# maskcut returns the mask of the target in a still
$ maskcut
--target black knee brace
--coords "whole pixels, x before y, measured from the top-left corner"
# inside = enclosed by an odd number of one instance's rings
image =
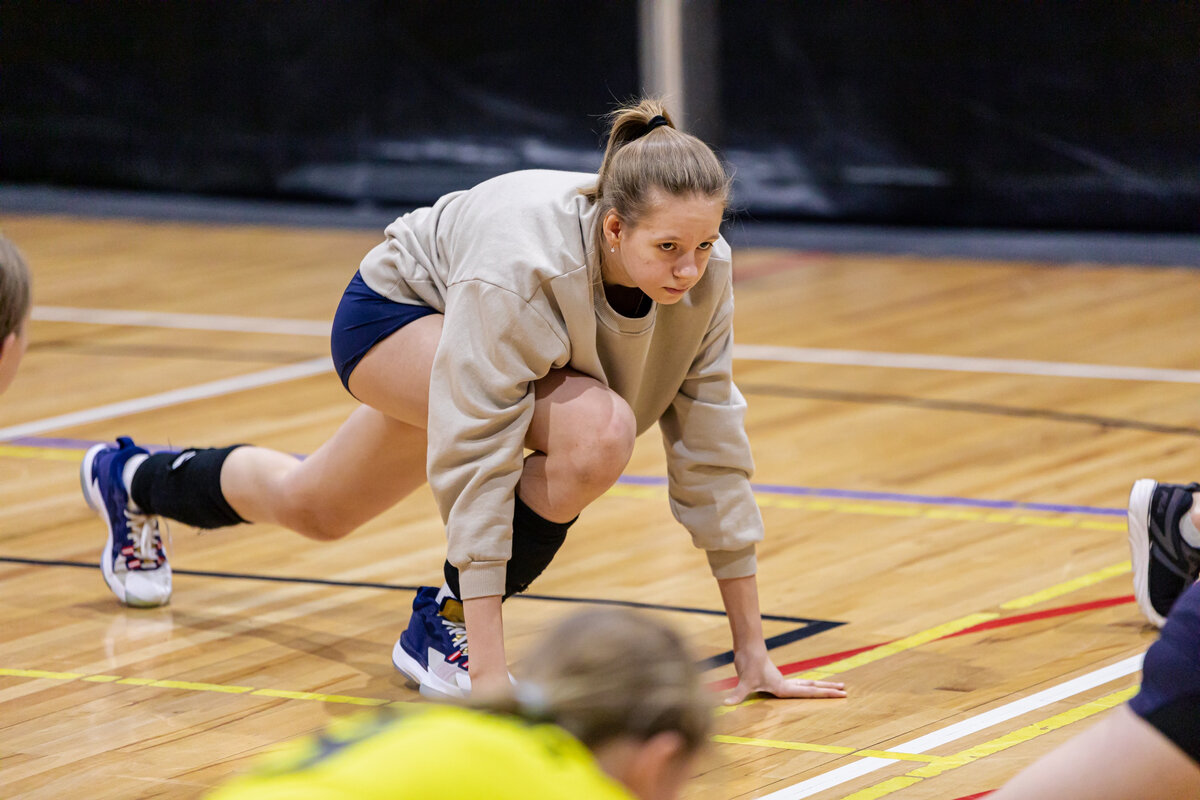
[[[524,591],[547,567],[565,540],[567,531],[575,520],[564,523],[556,523],[545,519],[528,507],[520,498],[516,496],[514,513],[512,554],[507,566],[504,599]],[[458,569],[447,561],[444,565],[444,573],[447,584],[456,597],[460,597]]]
[[[180,452],[167,452],[151,455],[137,468],[131,483],[131,498],[136,506],[147,514],[160,515],[198,528],[209,529],[229,526],[245,522],[226,501],[220,486],[220,475],[223,463],[230,453],[242,444],[224,448],[187,449]]]

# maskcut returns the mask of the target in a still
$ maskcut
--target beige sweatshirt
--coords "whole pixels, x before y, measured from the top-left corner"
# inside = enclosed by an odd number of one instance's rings
[[[626,318],[610,308],[600,282],[594,235],[598,214],[579,191],[595,184],[596,175],[536,170],[505,174],[401,217],[386,229],[386,240],[367,254],[359,269],[368,287],[396,302],[426,304],[445,314],[443,332],[431,373],[427,474],[448,531],[448,560],[459,569],[463,598],[502,594],[511,547],[514,494],[524,459],[523,443],[535,403],[531,384],[553,369],[568,366],[605,384],[631,405],[639,434],[658,421],[667,455],[670,505],[675,516],[706,554],[717,578],[742,577],[756,572],[755,543],[763,538],[763,524],[748,482],[754,468],[744,425],[745,402],[731,379],[733,297],[729,245],[722,239],[715,244],[705,275],[676,305],[654,306],[644,318]]]

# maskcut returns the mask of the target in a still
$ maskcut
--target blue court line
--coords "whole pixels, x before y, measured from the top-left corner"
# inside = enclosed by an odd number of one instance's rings
[[[942,495],[926,495],[770,484],[751,483],[752,490],[759,493],[838,499],[845,499],[980,508],[994,510],[1022,510],[1061,513],[1124,517],[1127,512],[1125,508],[1112,508],[1078,505],[1054,504],[968,498]],[[8,441],[13,445],[54,449],[86,450],[98,442],[92,440],[46,437],[19,437]],[[645,486],[667,486],[666,477],[622,475],[617,483]],[[152,452],[180,448],[166,445],[142,445]]]
[[[772,650],[778,647],[800,640],[845,624],[841,622],[815,620],[806,626],[774,636],[765,638],[765,643],[768,650]],[[734,659],[734,652],[730,650],[702,660],[697,664],[700,670],[705,671],[733,663]]]

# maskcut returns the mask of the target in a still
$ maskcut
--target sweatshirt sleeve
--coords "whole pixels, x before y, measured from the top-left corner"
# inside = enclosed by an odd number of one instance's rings
[[[476,279],[455,284],[448,289],[444,324],[431,375],[428,423],[428,479],[447,529],[449,561],[460,570],[460,586],[463,599],[504,593],[507,562],[511,556],[514,495],[523,464],[524,440],[535,407],[532,383],[569,358],[569,346],[555,326],[545,319],[535,306],[508,290]]]
[[[690,532],[697,547],[706,550],[712,572],[718,579],[742,577],[756,573],[755,544],[763,539],[763,522],[749,483],[754,467],[749,442],[744,425],[746,402],[732,380],[732,330],[733,302],[731,285],[726,285],[721,302],[678,394],[659,421],[667,457],[670,504],[674,516]]]

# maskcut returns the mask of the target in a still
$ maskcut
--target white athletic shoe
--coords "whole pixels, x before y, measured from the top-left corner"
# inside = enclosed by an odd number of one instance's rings
[[[157,518],[130,511],[128,493],[123,485],[122,474],[124,466],[130,457],[149,452],[136,446],[129,437],[119,437],[115,446],[100,443],[89,449],[81,464],[80,477],[82,492],[87,503],[105,521],[108,532],[107,542],[100,561],[103,576],[110,589],[123,604],[135,607],[156,607],[168,603],[172,592],[172,574],[162,543]]]
[[[408,627],[393,647],[392,659],[394,667],[417,685],[421,694],[429,697],[459,699],[469,695],[471,685],[468,670],[468,653],[465,624],[459,614],[443,615],[437,599],[438,589],[431,587],[421,587],[417,593]],[[459,601],[447,599],[446,603]]]

